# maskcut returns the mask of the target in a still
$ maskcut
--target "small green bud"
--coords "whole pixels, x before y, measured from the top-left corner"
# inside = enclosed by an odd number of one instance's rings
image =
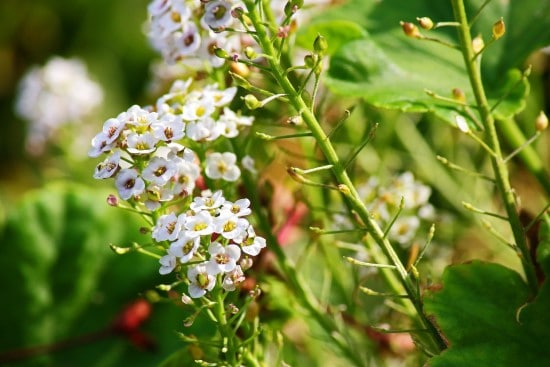
[[[432,20],[428,17],[418,17],[420,18],[416,18],[421,28],[425,29],[426,30],[431,30],[434,26],[434,24]]]
[[[243,98],[246,106],[251,110],[257,109],[257,108],[261,107],[261,103],[254,95],[250,94],[248,94]]]
[[[307,67],[309,68],[313,68],[316,64],[318,60],[318,55],[312,54],[307,54],[304,58],[304,62]]]
[[[535,127],[538,132],[542,132],[543,131],[548,127],[549,122],[548,118],[544,112],[545,111],[541,111],[537,117],[535,121]]]
[[[319,34],[318,34],[315,40],[314,41],[313,45],[315,53],[321,56],[325,55],[328,48],[328,44],[326,40],[326,38]]]
[[[248,46],[244,49],[244,53],[247,58],[251,60],[257,58],[257,54],[253,48],[249,46]]]
[[[346,196],[350,196],[351,195],[351,191],[347,185],[343,184],[339,184],[338,186],[338,190],[343,194]]]
[[[229,58],[229,54],[223,49],[218,47],[214,47],[213,52],[216,56],[220,58],[225,59]]]
[[[493,38],[496,40],[500,38],[504,35],[506,30],[505,25],[505,24],[502,18],[493,24],[492,31]]]

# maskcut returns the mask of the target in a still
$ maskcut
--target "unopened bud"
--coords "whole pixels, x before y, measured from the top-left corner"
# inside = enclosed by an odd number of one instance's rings
[[[400,24],[406,36],[413,38],[421,38],[422,36],[419,31],[417,26],[412,23],[408,22],[405,22],[401,21]]]
[[[466,98],[464,92],[459,88],[454,88],[452,91],[452,93],[453,99],[461,103],[466,103]]]
[[[496,40],[500,38],[504,35],[506,30],[505,25],[505,24],[502,18],[493,24],[492,31],[493,38]]]
[[[233,314],[237,314],[239,312],[239,308],[232,303],[228,305],[227,310],[229,313]]]
[[[245,12],[243,8],[244,7],[238,6],[231,10],[231,15],[233,18],[240,19],[242,18]]]
[[[434,26],[434,24],[432,20],[428,17],[418,17],[417,20],[421,28],[425,29],[426,30],[431,30]]]
[[[469,133],[470,131],[469,125],[468,124],[465,118],[461,115],[457,115],[455,119],[456,125],[459,130],[465,133]]]
[[[253,110],[258,108],[261,107],[261,104],[255,96],[251,94],[248,94],[243,98],[246,106],[247,106],[248,109]]]
[[[186,294],[182,294],[181,300],[182,302],[183,303],[187,305],[193,304],[193,302],[192,298],[191,298],[187,295]]]
[[[249,46],[244,49],[244,53],[247,58],[252,60],[253,59],[257,58],[257,54],[253,48]]]
[[[318,55],[312,54],[307,54],[304,58],[304,62],[307,68],[313,68],[316,64],[318,60]]]
[[[249,269],[253,266],[253,261],[251,257],[247,256],[240,261],[239,265],[240,265],[242,270],[245,271]]]
[[[223,49],[219,47],[214,47],[213,52],[215,55],[216,56],[223,59],[227,59],[229,56],[229,54]]]
[[[108,195],[107,200],[106,199],[108,205],[115,207],[118,206],[118,199],[115,195],[111,194],[112,195]]]
[[[300,125],[303,123],[303,119],[302,119],[301,115],[295,115],[297,116],[292,116],[288,118],[286,122],[291,125]]]
[[[480,36],[482,35],[477,35],[472,41],[472,47],[475,54],[476,52],[476,54],[482,51],[485,45],[482,37]]]
[[[115,253],[120,255],[125,254],[131,251],[133,249],[130,247],[120,247],[113,244],[110,244],[109,246]]]
[[[233,73],[242,77],[246,77],[250,74],[250,70],[247,65],[241,63],[231,62],[230,65],[230,69]]]
[[[325,55],[328,48],[328,44],[326,40],[326,38],[319,34],[318,34],[314,41],[313,45],[315,53],[321,56]]]
[[[545,111],[541,111],[537,117],[535,121],[535,127],[537,131],[541,132],[545,130],[548,126],[549,121],[547,115],[543,112]]]

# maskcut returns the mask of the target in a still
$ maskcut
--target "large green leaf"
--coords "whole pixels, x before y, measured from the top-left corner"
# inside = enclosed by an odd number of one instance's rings
[[[0,307],[0,353],[16,349],[50,345],[107,328],[124,307],[159,282],[158,265],[155,260],[136,253],[117,257],[109,248],[109,242],[126,245],[134,241],[147,241],[147,237],[139,234],[139,222],[125,212],[108,206],[105,201],[106,194],[77,185],[55,185],[36,191],[23,199],[18,206],[8,214],[0,235],[0,276],[3,280],[2,303]],[[128,363],[137,366],[149,366],[157,363],[178,347],[179,343],[173,332],[181,328],[181,321],[184,317],[178,308],[154,304],[152,318],[143,329],[158,343],[158,354],[140,351],[127,339],[114,334],[104,339],[77,346],[50,355],[24,359],[15,366],[117,366]]]
[[[449,348],[440,355],[430,360],[429,365],[434,367],[443,366],[448,367],[459,366],[463,367],[476,366],[514,367],[519,366],[550,366],[550,332],[548,328],[550,303],[550,287],[547,281],[543,286],[537,298],[525,307],[528,297],[528,288],[518,273],[500,265],[475,261],[467,264],[448,267],[443,276],[443,286],[442,290],[428,294],[425,300],[425,309],[432,317],[449,343]]]
[[[334,93],[361,97],[376,107],[422,112],[430,111],[447,121],[454,122],[457,113],[452,105],[439,102],[426,96],[424,90],[429,89],[445,97],[450,97],[452,89],[457,87],[465,91],[469,104],[474,102],[461,55],[458,51],[433,43],[406,38],[399,25],[399,20],[412,21],[419,16],[428,16],[437,21],[453,20],[450,2],[436,2],[425,0],[410,2],[394,0],[381,1],[363,0],[350,0],[344,5],[316,18],[316,21],[299,33],[299,44],[309,44],[314,33],[308,29],[317,29],[316,22],[323,22],[325,26],[340,19],[356,23],[368,30],[370,36],[361,41],[353,41],[343,45],[333,56],[327,78],[327,82]],[[500,118],[509,117],[524,108],[523,98],[529,90],[526,82],[517,83],[520,74],[512,69],[520,66],[531,52],[550,42],[550,0],[537,1],[533,0],[521,1],[513,0],[509,2],[492,1],[483,11],[474,26],[472,33],[483,35],[487,42],[490,38],[492,24],[503,16],[507,26],[506,35],[490,46],[484,54],[482,70],[487,91],[493,105],[501,95],[507,96],[494,113]],[[456,43],[456,32],[451,28],[431,31],[429,35],[440,38],[448,42]],[[466,1],[468,13],[472,16],[483,0]],[[353,73],[341,73],[342,69],[355,69]],[[536,21],[529,18],[531,13]],[[509,88],[515,85],[511,93]]]

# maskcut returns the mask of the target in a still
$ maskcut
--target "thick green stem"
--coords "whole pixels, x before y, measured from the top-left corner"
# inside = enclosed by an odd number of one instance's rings
[[[440,350],[446,349],[446,345],[433,325],[424,314],[421,300],[414,282],[411,278],[388,239],[384,237],[383,231],[373,219],[358,194],[335,150],[313,113],[287,77],[276,56],[277,54],[266,32],[265,28],[256,8],[254,0],[246,0],[245,3],[247,7],[251,21],[255,28],[255,35],[264,53],[270,56],[268,60],[271,73],[288,98],[291,104],[300,115],[316,140],[328,163],[333,166],[332,171],[344,194],[350,207],[359,217],[374,240],[382,249],[384,253],[395,267],[401,284],[409,297],[420,319],[421,324],[426,328],[432,337],[433,346]],[[397,294],[402,291],[393,289]]]
[[[518,215],[514,194],[510,184],[508,169],[502,155],[500,143],[495,126],[495,122],[488,103],[482,81],[479,62],[479,57],[475,57],[475,53],[473,49],[471,36],[463,0],[451,0],[455,19],[459,23],[458,32],[461,48],[473,92],[477,103],[480,116],[486,132],[485,138],[485,142],[495,154],[490,157],[494,172],[496,185],[504,205],[513,234],[517,249],[517,253],[520,258],[529,285],[534,295],[538,290],[538,284],[534,266],[531,261],[524,231]]]

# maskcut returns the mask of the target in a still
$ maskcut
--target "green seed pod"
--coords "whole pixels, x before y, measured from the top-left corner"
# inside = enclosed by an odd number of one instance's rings
[[[326,38],[319,34],[318,34],[315,40],[314,41],[313,45],[315,53],[321,56],[325,55],[326,52],[328,48],[328,44],[326,40]]]

